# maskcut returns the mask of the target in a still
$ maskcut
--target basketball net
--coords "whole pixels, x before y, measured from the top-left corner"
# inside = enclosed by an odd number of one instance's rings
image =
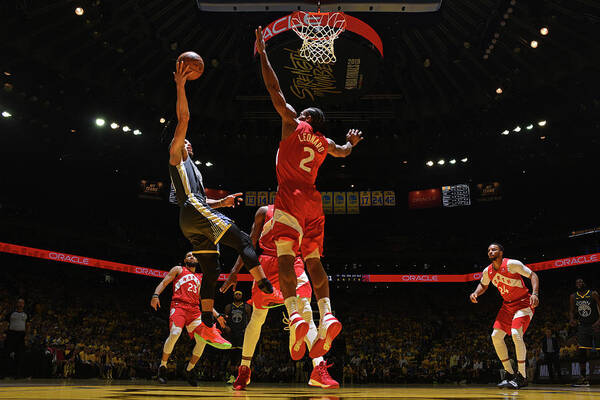
[[[297,11],[292,14],[291,21],[292,28],[297,35],[303,40],[302,46],[299,51],[300,56],[315,63],[327,64],[336,62],[336,57],[334,51],[334,42],[338,37],[346,28],[346,21],[344,13],[340,12],[322,13],[317,13],[301,11]]]

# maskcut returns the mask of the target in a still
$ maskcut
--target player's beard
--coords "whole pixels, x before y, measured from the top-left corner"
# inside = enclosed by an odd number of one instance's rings
[[[191,262],[185,261],[185,266],[189,269],[194,268],[192,269],[197,269],[199,267],[199,263],[197,262]]]

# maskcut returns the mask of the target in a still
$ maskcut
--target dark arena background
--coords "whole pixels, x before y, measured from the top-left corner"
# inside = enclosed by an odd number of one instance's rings
[[[600,216],[598,198],[600,139],[600,3],[592,0],[445,0],[363,1],[25,0],[0,2],[0,264],[0,399],[217,398],[323,399],[364,398],[429,399],[600,399],[600,355],[592,348],[582,365],[575,324],[570,323],[569,308],[577,277],[583,279],[591,293],[600,286]],[[343,145],[348,129],[360,129],[364,138],[348,158],[327,157],[316,180],[326,218],[323,263],[330,280],[332,311],[344,327],[325,357],[329,375],[340,384],[339,390],[307,386],[313,367],[308,354],[296,362],[290,358],[283,306],[270,310],[252,361],[252,381],[244,391],[231,388],[239,363],[227,351],[208,346],[192,372],[200,384],[190,387],[186,370],[195,341],[182,333],[167,364],[168,384],[157,380],[164,342],[169,334],[170,286],[160,296],[161,308],[155,312],[149,304],[160,279],[192,249],[179,227],[179,208],[168,201],[170,187],[168,147],[177,124],[173,75],[178,55],[193,50],[204,58],[204,75],[186,84],[190,115],[187,136],[194,146],[193,160],[202,175],[208,197],[218,199],[241,191],[242,205],[219,209],[249,234],[257,207],[274,202],[278,187],[274,161],[281,136],[281,121],[264,86],[254,31],[260,24],[265,30],[266,48],[286,100],[298,111],[315,105],[325,112],[324,134]],[[494,285],[473,305],[469,299],[489,262],[486,250],[493,241],[503,244],[505,257],[520,260],[539,275],[539,303],[525,336],[528,386],[518,390],[495,387],[505,376],[490,336],[502,299]],[[335,64],[312,63],[299,56],[302,41],[291,28],[289,15],[296,10],[317,11],[344,11],[354,22],[334,42]],[[232,248],[222,247],[220,287],[237,258]],[[215,294],[215,307],[221,314],[233,300],[233,291]],[[244,270],[237,287],[250,300],[251,282]],[[506,341],[513,367],[518,366],[511,334]],[[311,300],[315,323],[320,323],[316,297]],[[15,316],[27,315],[24,333]],[[546,337],[554,338],[551,358]]]

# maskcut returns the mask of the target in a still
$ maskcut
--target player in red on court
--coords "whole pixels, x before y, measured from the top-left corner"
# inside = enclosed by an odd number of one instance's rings
[[[518,389],[527,385],[526,372],[526,346],[523,337],[531,321],[535,309],[539,303],[539,279],[536,273],[519,261],[503,257],[504,247],[497,243],[492,243],[488,248],[488,257],[492,264],[484,269],[481,280],[476,289],[470,296],[470,300],[474,303],[478,302],[478,297],[486,291],[490,283],[495,285],[503,298],[503,303],[496,318],[491,336],[496,352],[507,374],[505,379],[498,384],[499,387]],[[507,347],[504,339],[507,334],[511,334],[514,343],[519,372],[515,373],[509,359]],[[532,287],[531,295],[523,280],[523,276],[530,278]]]
[[[253,312],[245,331],[242,352],[242,359],[237,378],[233,385],[234,390],[243,390],[250,383],[251,371],[250,367],[252,358],[261,333],[261,329],[266,319],[269,309],[275,307],[283,305],[283,298],[279,289],[279,271],[276,246],[273,237],[274,215],[274,205],[260,207],[257,211],[250,235],[251,239],[254,244],[258,243],[263,251],[260,257],[260,261],[266,276],[272,283],[274,287],[274,294],[266,295],[253,284],[252,295]],[[299,298],[298,312],[309,327],[308,331],[303,341],[294,348],[292,346],[295,342],[290,338],[290,352],[294,360],[302,359],[308,346],[309,352],[317,338],[318,332],[313,320],[311,304],[312,289],[304,268],[304,264],[300,256],[294,259],[294,269],[297,280],[296,292]],[[328,373],[328,367],[322,356],[312,358],[313,369],[308,385],[326,388],[338,388],[339,384]],[[243,266],[243,260],[239,257],[228,278],[219,291],[225,293],[231,285],[235,289],[237,282],[237,274]]]
[[[197,386],[196,378],[191,372],[202,354],[207,342],[198,333],[202,313],[199,306],[200,300],[199,294],[201,280],[200,276],[195,272],[198,266],[198,261],[193,252],[188,252],[184,260],[184,266],[174,266],[157,286],[151,300],[151,307],[157,310],[160,306],[159,296],[168,285],[173,281],[173,292],[169,316],[170,333],[164,344],[162,357],[158,372],[158,378],[161,383],[167,383],[166,368],[168,359],[184,327],[186,328],[190,337],[195,339],[196,344],[193,349],[191,358],[186,369],[186,378],[192,386]],[[213,315],[222,327],[225,325],[225,319],[213,308]],[[223,349],[232,347],[228,341],[223,343],[208,343],[215,347]]]
[[[331,347],[331,343],[341,330],[341,323],[333,316],[330,303],[328,278],[320,259],[323,254],[324,218],[320,193],[316,190],[315,183],[319,168],[328,154],[337,157],[347,157],[362,138],[362,132],[352,129],[346,136],[347,143],[340,146],[320,132],[325,120],[323,112],[319,108],[312,107],[304,110],[298,115],[292,106],[287,103],[280,87],[278,79],[268,59],[261,26],[255,30],[257,51],[260,55],[263,80],[276,110],[282,119],[282,131],[276,161],[276,171],[278,183],[278,190],[275,201],[273,233],[278,258],[279,282],[289,316],[291,350],[301,346],[310,327],[298,312],[298,301],[296,295],[297,280],[294,271],[294,264],[296,256],[300,250],[312,281],[320,312],[319,335],[310,352],[311,357],[323,356]]]

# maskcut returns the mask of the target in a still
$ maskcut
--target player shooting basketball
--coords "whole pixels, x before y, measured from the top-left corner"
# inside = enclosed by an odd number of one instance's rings
[[[186,136],[190,114],[184,85],[194,71],[185,66],[183,61],[178,61],[174,76],[177,92],[176,110],[178,121],[169,151],[169,171],[172,183],[171,199],[180,206],[179,224],[183,234],[193,246],[193,254],[197,259],[203,274],[200,290],[202,321],[195,333],[199,335],[211,345],[220,348],[228,348],[232,345],[222,337],[214,324],[213,309],[216,284],[219,276],[219,244],[222,243],[235,249],[262,291],[269,294],[273,292],[273,287],[264,274],[253,246],[248,235],[240,230],[232,220],[215,210],[219,207],[234,207],[238,194],[231,195],[219,200],[207,199],[204,189],[202,175],[192,161],[193,149]]]
[[[281,139],[276,160],[276,172],[279,186],[275,201],[273,236],[277,251],[280,285],[290,322],[290,353],[293,359],[299,359],[304,354],[305,338],[309,328],[308,324],[298,312],[298,299],[296,295],[297,279],[294,269],[294,261],[299,249],[301,253],[312,281],[320,312],[319,334],[310,351],[310,358],[322,356],[330,349],[331,343],[341,330],[341,323],[332,315],[329,291],[328,277],[320,260],[323,253],[324,217],[320,193],[315,189],[315,182],[319,168],[328,154],[337,157],[347,157],[362,139],[362,132],[352,129],[346,135],[347,144],[339,145],[321,133],[325,120],[324,113],[316,107],[307,108],[298,115],[293,107],[287,103],[279,84],[278,79],[268,59],[261,26],[255,30],[257,51],[260,55],[263,79],[274,106],[282,120]]]

